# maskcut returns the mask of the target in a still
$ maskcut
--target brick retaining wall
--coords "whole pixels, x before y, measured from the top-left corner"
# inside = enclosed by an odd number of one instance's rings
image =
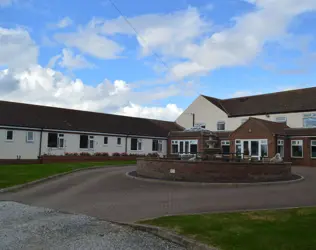
[[[155,159],[149,159],[139,158],[137,161],[137,174],[140,176],[159,179],[185,181],[208,182],[249,182],[272,181],[291,179],[292,175],[291,170],[291,163],[281,163],[277,164],[265,163],[258,163],[228,162],[206,161],[197,162],[162,159],[163,160]],[[170,169],[175,169],[175,174],[170,173]]]

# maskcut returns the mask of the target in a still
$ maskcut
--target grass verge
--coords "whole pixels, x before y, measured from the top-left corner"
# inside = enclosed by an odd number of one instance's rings
[[[128,161],[117,161],[95,162],[71,163],[64,163],[42,164],[37,164],[15,165],[0,165],[0,188],[4,188],[16,185],[22,184],[53,175],[70,171],[78,169],[86,168],[94,166],[117,165],[127,165],[136,164],[136,160],[132,160]]]
[[[302,208],[298,209],[280,210],[261,211],[238,213],[208,214],[199,215],[177,216],[163,217],[152,220],[142,221],[139,223],[163,227],[170,229],[178,233],[223,250],[309,250],[316,249],[316,208]]]

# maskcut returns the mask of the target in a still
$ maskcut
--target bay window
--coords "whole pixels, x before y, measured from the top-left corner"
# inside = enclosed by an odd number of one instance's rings
[[[184,154],[196,154],[198,151],[198,140],[172,140],[171,143],[171,153],[174,154],[179,154],[177,153]]]

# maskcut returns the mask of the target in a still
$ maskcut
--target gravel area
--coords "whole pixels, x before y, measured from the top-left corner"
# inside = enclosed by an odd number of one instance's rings
[[[144,249],[184,249],[184,248],[155,236],[145,232],[135,230],[130,228],[99,220],[95,218],[83,215],[66,214],[49,209],[34,207],[14,202],[0,202],[0,249],[4,250],[19,249],[81,249],[101,249],[114,250],[122,249],[126,250],[137,249],[137,250]]]

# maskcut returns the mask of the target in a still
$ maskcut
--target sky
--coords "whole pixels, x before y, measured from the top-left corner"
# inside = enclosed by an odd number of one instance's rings
[[[274,92],[316,86],[316,73],[315,69],[316,55],[316,0],[171,0],[150,1],[144,0],[66,0],[43,1],[39,0],[0,0],[0,100],[21,102],[141,117],[174,121],[200,94],[221,98],[228,98]]]

